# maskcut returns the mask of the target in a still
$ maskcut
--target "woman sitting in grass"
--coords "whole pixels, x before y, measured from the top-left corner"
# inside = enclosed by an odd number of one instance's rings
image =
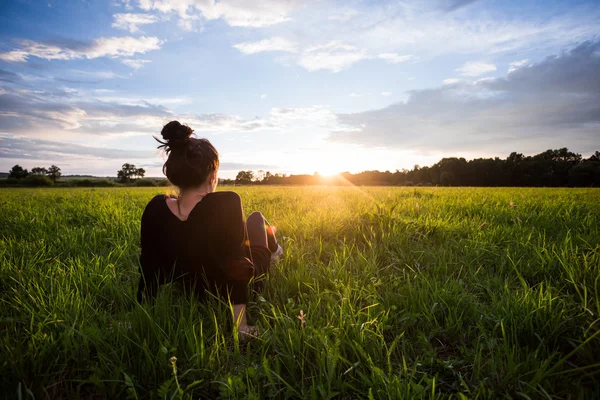
[[[252,279],[268,272],[271,261],[281,255],[282,251],[276,240],[273,229],[260,212],[254,212],[245,221],[240,196],[233,192],[216,192],[219,163],[218,152],[207,139],[192,138],[193,129],[173,120],[163,127],[161,134],[164,141],[158,140],[168,156],[162,170],[171,183],[179,188],[179,197],[171,197],[164,195],[155,196],[146,207],[141,221],[141,273],[138,292],[138,302],[145,296],[151,298],[155,296],[159,285],[174,281],[181,281],[188,290],[193,290],[201,298],[205,296],[207,291],[220,295],[232,302],[234,311],[234,320],[240,332],[249,333],[253,330],[247,325],[245,311],[248,295],[248,282]]]

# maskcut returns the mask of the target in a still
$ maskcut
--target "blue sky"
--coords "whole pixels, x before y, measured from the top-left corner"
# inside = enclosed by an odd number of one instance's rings
[[[458,0],[407,1],[190,0],[16,1],[0,4],[0,171],[7,171],[16,163],[28,168],[57,164],[65,172],[113,176],[125,161],[145,167],[149,175],[158,176],[164,159],[152,138],[172,118],[191,125],[198,136],[210,139],[221,153],[222,177],[232,177],[240,168],[275,172],[300,173],[399,169],[432,164],[444,156],[505,157],[513,150],[529,154],[566,146],[585,155],[600,148],[600,4],[595,1],[480,1]]]

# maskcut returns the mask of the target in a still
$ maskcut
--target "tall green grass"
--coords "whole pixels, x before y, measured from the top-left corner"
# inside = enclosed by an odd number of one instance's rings
[[[545,189],[262,187],[236,187],[244,202],[245,213],[260,209],[277,228],[286,257],[274,267],[264,290],[253,294],[248,318],[260,328],[259,338],[247,341],[236,336],[228,304],[216,298],[202,304],[180,293],[175,286],[163,288],[155,302],[141,305],[135,301],[139,248],[139,223],[144,206],[161,188],[63,189],[9,189],[0,191],[0,376],[5,398],[247,398],[358,398],[381,399],[416,398],[600,398],[600,189]]]

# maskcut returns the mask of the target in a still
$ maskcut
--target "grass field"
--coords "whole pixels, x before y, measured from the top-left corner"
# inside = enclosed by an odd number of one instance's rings
[[[216,299],[204,304],[180,295],[175,287],[164,287],[155,303],[140,305],[135,302],[139,248],[139,222],[146,202],[165,188],[61,189],[0,189],[0,377],[5,398],[310,398],[314,399],[349,398],[391,399],[408,398],[600,398],[600,189],[567,189],[236,187],[244,202],[245,213],[260,209],[277,228],[286,258],[274,266],[265,290],[253,295],[248,317],[261,328],[260,338],[241,342],[233,330],[229,307]]]

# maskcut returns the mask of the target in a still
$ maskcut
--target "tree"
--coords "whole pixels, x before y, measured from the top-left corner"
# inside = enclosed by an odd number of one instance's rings
[[[142,168],[137,168],[132,164],[126,163],[122,165],[122,169],[117,172],[117,177],[121,183],[127,183],[131,181],[135,177],[139,177],[143,178],[146,171]]]
[[[32,167],[31,173],[35,175],[45,175],[49,172],[48,171],[45,167],[34,167],[33,169]]]
[[[600,176],[600,166],[598,163],[591,161],[586,161],[582,163],[577,165],[576,165],[569,170],[569,185],[579,187],[589,186],[593,186],[596,182],[594,182],[596,176]]]
[[[249,170],[245,171],[239,171],[237,175],[235,180],[237,185],[238,184],[247,184],[251,183],[254,178],[254,174],[252,170]]]
[[[20,165],[16,165],[12,167],[12,168],[9,172],[9,178],[21,179],[27,177],[30,173],[26,170],[28,169],[23,169]]]
[[[51,165],[46,172],[48,176],[55,184],[56,182],[56,180],[61,176],[62,176],[61,170],[58,166],[54,165]]]
[[[507,161],[513,163],[517,163],[522,162],[525,158],[523,154],[522,153],[512,152],[507,159]]]
[[[449,171],[442,171],[440,175],[440,184],[444,186],[450,186],[454,183],[455,177],[454,178],[454,173]]]

